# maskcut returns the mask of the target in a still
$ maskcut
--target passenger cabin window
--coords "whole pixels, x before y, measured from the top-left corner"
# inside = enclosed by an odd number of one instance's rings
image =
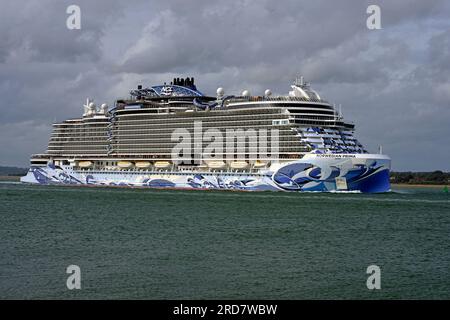
[[[289,124],[289,121],[286,119],[283,119],[279,120],[274,120],[272,121],[272,125],[285,125]]]

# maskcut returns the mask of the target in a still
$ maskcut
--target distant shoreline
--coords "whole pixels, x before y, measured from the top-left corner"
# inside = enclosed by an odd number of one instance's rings
[[[21,176],[0,176],[0,181],[13,181],[17,182],[20,181]]]
[[[391,186],[396,187],[415,187],[432,188],[442,188],[446,186],[448,184],[417,184],[399,183],[391,183]]]

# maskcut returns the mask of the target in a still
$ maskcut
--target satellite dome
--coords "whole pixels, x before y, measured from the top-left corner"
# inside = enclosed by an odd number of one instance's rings
[[[268,97],[272,95],[272,93],[270,89],[266,89],[264,93],[264,95]]]
[[[241,95],[246,97],[249,96],[250,96],[250,94],[249,90],[244,90],[241,94]]]
[[[103,103],[100,108],[100,112],[106,114],[108,110],[108,105],[105,103]]]
[[[92,102],[90,102],[88,106],[90,110],[91,109],[95,109],[96,107],[96,105]]]
[[[217,94],[217,96],[223,96],[224,94],[224,89],[221,87],[219,87],[216,92]]]

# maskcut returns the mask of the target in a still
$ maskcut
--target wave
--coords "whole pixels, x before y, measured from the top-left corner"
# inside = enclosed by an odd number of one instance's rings
[[[0,181],[0,184],[10,184],[17,185],[21,185],[24,183],[17,181]]]
[[[155,189],[149,188],[113,188],[106,186],[96,186],[95,192],[113,192],[130,194],[138,192],[142,195],[153,195],[165,193],[177,193],[177,195],[187,195],[194,198],[197,194],[200,198],[207,197],[238,198],[236,197],[257,198],[267,198],[278,199],[301,200],[308,199],[315,200],[340,201],[363,202],[407,203],[450,204],[450,200],[438,199],[428,199],[414,198],[418,193],[397,190],[381,194],[365,194],[358,191],[330,191],[326,192],[318,191],[286,192],[258,191],[222,190],[194,190]],[[93,189],[67,185],[63,188],[49,185],[48,188],[37,187],[42,191],[46,190],[53,192],[72,192],[91,193]],[[23,186],[26,190],[31,187],[20,182],[0,181],[1,185],[12,185]]]
[[[339,193],[346,194],[359,194],[363,193],[359,190],[332,190],[327,192],[332,193],[337,193],[341,194]]]

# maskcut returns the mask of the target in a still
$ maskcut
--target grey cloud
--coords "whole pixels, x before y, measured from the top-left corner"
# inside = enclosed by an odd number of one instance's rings
[[[0,43],[0,61],[5,61],[9,58],[14,58],[14,51],[24,49],[29,51],[30,57],[33,61],[52,62],[66,61],[71,62],[99,60],[101,55],[101,40],[105,25],[118,18],[119,8],[118,1],[90,1],[82,0],[75,3],[81,7],[82,27],[81,31],[75,32],[66,28],[66,21],[68,17],[65,9],[75,1],[34,0],[21,3],[14,1],[7,1],[3,3],[1,12],[2,24],[0,31],[0,39],[5,40]]]
[[[339,1],[285,1],[281,4],[273,1],[265,1],[200,2],[195,5],[185,1],[170,1],[157,18],[145,24],[140,40],[127,51],[121,65],[121,71],[140,73],[157,73],[169,70],[183,72],[187,69],[196,69],[202,72],[218,72],[223,68],[234,66],[245,67],[255,62],[262,63],[280,64],[280,59],[294,64],[315,55],[319,51],[332,49],[360,34],[368,36],[365,10],[371,2]],[[391,27],[414,18],[425,18],[434,13],[443,2],[438,0],[425,3],[415,1],[412,6],[411,1],[400,1],[393,6],[392,2],[382,1],[380,6],[387,9],[382,11],[384,26]]]

